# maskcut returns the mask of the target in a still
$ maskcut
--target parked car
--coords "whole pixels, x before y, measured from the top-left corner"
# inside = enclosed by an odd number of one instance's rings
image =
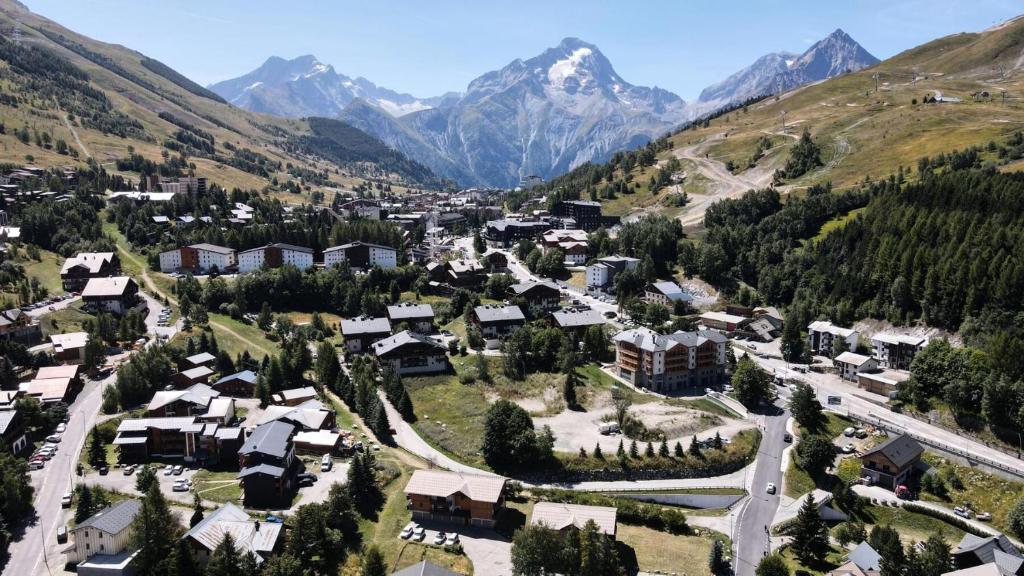
[[[868,438],[868,434],[866,430],[862,429],[857,429],[855,433],[855,436],[860,439]]]
[[[980,521],[991,521],[992,517],[992,514],[988,512],[984,512],[977,514],[976,519]]]
[[[460,544],[460,539],[458,534],[453,532],[449,532],[447,536],[445,543],[446,546],[452,546]]]
[[[54,431],[59,434],[63,434],[66,430],[66,424],[62,423],[59,423]]]
[[[180,475],[184,472],[184,468],[183,466],[179,464],[180,465],[175,465],[173,468],[173,475]]]
[[[953,513],[958,516],[966,519],[970,519],[971,517],[970,511],[963,507],[957,507],[953,508]]]
[[[312,483],[317,481],[317,477],[315,474],[306,472],[307,473],[302,473],[298,474],[296,478],[300,482],[307,482]]]
[[[189,490],[188,485],[182,482],[175,482],[172,486],[172,491],[177,492],[185,492]]]
[[[410,539],[413,535],[414,531],[418,525],[413,522],[409,522],[403,529],[400,534],[400,538],[406,540]]]
[[[61,499],[61,508],[70,508],[73,498],[73,494],[69,491],[64,494]]]
[[[129,476],[133,474],[135,470],[135,469],[134,465],[128,465],[123,468],[123,473],[125,476]]]
[[[842,447],[842,452],[846,454],[850,454],[854,452],[855,448],[853,444],[849,443]]]
[[[605,318],[612,319],[616,317],[616,312],[612,311],[605,311],[603,314]]]
[[[330,471],[333,465],[333,461],[329,454],[325,454],[322,458],[321,463],[321,467],[320,465],[321,472],[325,472]]]
[[[769,494],[775,494],[776,492],[776,487],[774,483],[768,483],[766,487],[766,492]]]
[[[856,432],[856,429],[852,427],[848,427],[843,431],[843,435],[847,437],[853,437]]]
[[[425,529],[421,526],[417,525],[413,532],[413,535],[412,539],[416,541],[421,542],[425,539],[426,535]]]
[[[438,532],[433,541],[435,545],[442,545],[446,542],[447,536],[445,532]]]
[[[68,531],[66,526],[63,525],[57,528],[56,538],[58,543],[66,543],[68,536]]]
[[[165,476],[169,476],[173,474],[174,468],[171,466],[167,466],[164,470],[163,475]]]
[[[45,465],[45,459],[34,459],[29,461],[28,466],[29,470],[37,470],[42,469]]]
[[[101,476],[103,475],[107,475],[110,469],[106,466],[100,466],[98,470],[98,472]]]
[[[267,522],[281,524],[284,520],[280,517],[272,514],[268,514],[265,518],[266,523]]]
[[[792,435],[790,433],[786,432],[783,437],[784,441],[784,442],[791,443],[793,439]]]
[[[46,437],[46,441],[49,442],[53,443],[57,443],[61,442],[62,436],[61,434],[53,434]]]

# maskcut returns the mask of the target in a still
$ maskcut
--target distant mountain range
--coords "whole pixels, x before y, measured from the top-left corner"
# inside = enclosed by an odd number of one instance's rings
[[[752,64],[723,80],[704,89],[697,100],[705,109],[709,105],[725,105],[752,97],[783,92],[805,84],[822,80],[848,72],[854,72],[876,64],[880,61],[868,52],[840,28],[827,37],[815,43],[802,54],[783,52],[770,53],[758,59]]]
[[[559,45],[525,61],[517,59],[501,69],[487,73],[470,82],[464,93],[451,93],[431,98],[419,98],[380,87],[365,78],[351,79],[309,55],[288,61],[274,56],[248,75],[211,85],[209,89],[235,105],[249,110],[288,117],[320,116],[340,119],[373,135],[437,173],[465,185],[515,186],[526,175],[555,176],[588,161],[604,161],[617,151],[638,146],[703,113],[745,98],[779,92],[875,64],[878,60],[839,29],[800,55],[783,52],[765,55],[749,67],[704,90],[698,101],[690,105],[668,90],[635,86],[622,79],[595,45],[567,37]]]

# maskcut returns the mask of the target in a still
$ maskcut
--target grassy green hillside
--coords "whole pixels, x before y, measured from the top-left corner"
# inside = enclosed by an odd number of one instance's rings
[[[31,12],[14,0],[0,0],[0,29],[4,42],[0,49],[0,120],[5,128],[0,136],[0,162],[18,164],[33,162],[44,167],[82,164],[90,157],[115,172],[115,161],[129,156],[129,150],[160,163],[162,153],[186,153],[197,174],[229,188],[264,189],[295,201],[295,195],[283,192],[288,181],[310,187],[304,193],[341,186],[355,186],[369,181],[390,182],[397,192],[406,187],[438,186],[440,182],[425,168],[380,145],[368,146],[366,134],[351,128],[346,139],[332,139],[330,149],[294,144],[315,135],[307,120],[278,118],[253,114],[228,105],[221,98],[159,62],[122,46],[102,43],[76,33]],[[268,172],[253,169],[250,161],[258,154],[266,159],[260,163],[273,168]],[[208,143],[197,142],[196,133]],[[15,42],[15,29],[21,40]]]

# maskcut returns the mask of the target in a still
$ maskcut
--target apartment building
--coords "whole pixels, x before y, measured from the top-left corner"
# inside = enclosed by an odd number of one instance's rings
[[[872,356],[881,367],[902,370],[909,370],[914,358],[928,343],[927,338],[891,333],[879,333],[872,336]]]
[[[616,348],[616,359],[615,370],[620,377],[637,386],[661,393],[683,390],[689,388],[701,388],[719,384],[725,377],[727,338],[719,332],[713,331],[679,332],[665,336],[647,328],[637,328],[621,332],[613,338]]]
[[[313,266],[313,249],[282,243],[277,243],[238,252],[238,272],[243,273],[249,272],[263,268],[278,268],[287,264],[293,265],[300,270],[304,270]]]
[[[234,249],[206,243],[200,243],[163,252],[159,256],[160,270],[166,273],[171,272],[186,271],[196,274],[204,274],[214,270],[222,272],[234,267],[237,263],[237,255]]]
[[[845,340],[848,350],[856,350],[859,339],[859,333],[851,329],[843,328],[834,325],[828,321],[814,321],[808,325],[808,342],[809,348],[813,353],[830,357],[834,356],[833,345],[840,339]]]
[[[326,268],[346,262],[354,268],[367,269],[377,267],[388,269],[397,267],[397,249],[386,246],[355,241],[351,243],[328,248],[324,252],[324,264]]]

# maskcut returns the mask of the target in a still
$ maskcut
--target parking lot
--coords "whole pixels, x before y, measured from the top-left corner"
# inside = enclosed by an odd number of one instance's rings
[[[421,541],[409,537],[408,541],[427,546],[441,546],[445,544],[435,544],[435,539],[440,532],[458,534],[458,539],[466,555],[472,561],[474,573],[498,576],[511,576],[512,572],[511,557],[511,542],[501,536],[492,530],[476,527],[460,526],[438,521],[423,520],[415,523],[423,529],[424,537]],[[401,538],[400,534],[395,537]]]

